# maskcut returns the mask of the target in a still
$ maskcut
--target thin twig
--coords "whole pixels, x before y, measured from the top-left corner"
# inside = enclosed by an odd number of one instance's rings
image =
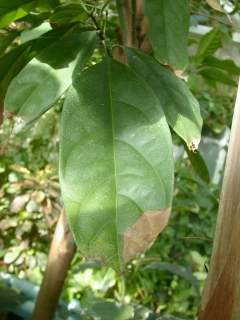
[[[181,239],[188,240],[196,240],[207,241],[212,243],[213,241],[213,239],[208,238],[204,237],[192,236],[187,236],[189,237],[184,237]]]

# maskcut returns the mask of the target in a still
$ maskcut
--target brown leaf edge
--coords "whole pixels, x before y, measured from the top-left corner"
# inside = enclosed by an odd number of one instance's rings
[[[125,262],[127,262],[135,257],[139,254],[145,252],[149,248],[150,248],[153,243],[157,237],[167,225],[171,210],[171,208],[167,208],[162,210],[153,210],[144,212],[137,220],[135,223],[126,230],[123,236],[123,258]]]

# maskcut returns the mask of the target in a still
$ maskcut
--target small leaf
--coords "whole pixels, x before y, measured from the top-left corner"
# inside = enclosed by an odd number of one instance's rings
[[[24,30],[21,34],[20,39],[22,44],[28,41],[38,38],[42,35],[46,33],[51,30],[51,27],[49,23],[48,22],[44,22],[39,26],[35,28],[31,29]]]
[[[149,0],[145,0],[145,13],[148,19],[149,29],[149,38],[153,48],[155,57],[162,63],[170,65],[177,69],[184,69],[188,62],[188,54],[187,50],[188,44],[189,18],[189,1],[187,0]]]
[[[23,194],[25,195],[20,195],[15,198],[14,199],[11,204],[10,209],[11,212],[16,213],[20,212],[24,207],[25,205],[29,200],[29,195],[27,194]]]
[[[42,191],[41,190],[39,191],[35,190],[37,191],[34,191],[31,195],[31,199],[35,202],[39,204],[45,199],[45,193]]]
[[[225,11],[221,5],[219,1],[220,0],[206,0],[206,1],[210,7],[212,7],[214,10],[225,13]]]
[[[68,4],[64,4],[56,8],[56,9],[52,15],[50,16],[50,20],[51,24],[63,25],[66,24],[77,22],[84,22],[88,17],[88,16],[81,5],[77,3],[72,3]]]
[[[237,82],[230,77],[227,73],[219,69],[214,68],[210,67],[207,67],[200,71],[199,72],[203,77],[207,79],[215,82],[219,82],[230,86],[237,86]]]
[[[1,34],[0,41],[0,56],[1,56],[5,53],[6,49],[10,46],[13,41],[19,34],[19,32],[17,31],[10,31],[12,32],[8,32]]]
[[[8,26],[10,23],[20,19],[27,15],[29,12],[33,7],[34,1],[25,1],[26,3],[16,7],[10,11],[5,13],[4,15],[0,16],[0,28],[4,28]],[[3,0],[0,1],[0,7],[2,4],[1,2],[7,2]],[[3,10],[1,7],[0,12],[4,11]]]
[[[173,129],[188,145],[192,145],[194,143],[197,149],[201,137],[202,121],[199,105],[197,101],[192,94],[185,83],[179,79],[167,68],[158,63],[155,59],[144,53],[138,50],[128,48],[126,50],[128,55],[129,63],[134,70],[150,85],[158,98],[161,104],[168,122]]]
[[[40,8],[46,6],[48,10],[49,10],[57,4],[55,1],[37,0],[14,0],[8,1],[4,0],[0,0],[0,28],[2,28],[7,27],[10,23],[20,19],[28,15],[30,11],[39,7]]]
[[[161,271],[168,271],[186,280],[191,283],[194,287],[199,288],[199,282],[198,280],[190,271],[183,267],[178,265],[165,262],[152,262],[151,264],[147,265],[144,269],[158,270]]]
[[[208,56],[204,59],[203,64],[208,66],[217,68],[226,71],[231,74],[236,75],[240,75],[240,67],[239,67],[235,64],[233,60],[228,59],[222,60],[217,58],[213,56]]]
[[[104,61],[88,69],[77,76],[71,89],[68,93],[63,109],[60,136],[60,180],[65,208],[67,213],[69,224],[80,250],[85,256],[100,260],[118,270],[123,268],[123,262],[148,248],[162,229],[166,225],[171,205],[173,186],[173,158],[171,136],[165,118],[158,100],[147,84],[128,67],[112,59],[105,59]],[[134,243],[134,236],[140,242]],[[131,242],[127,242],[130,234]]]
[[[12,312],[21,304],[26,300],[23,296],[19,294],[19,292],[13,289],[6,286],[6,287],[1,284],[0,287],[0,312],[1,314],[5,312]]]
[[[199,44],[196,57],[198,63],[200,64],[207,56],[211,55],[217,51],[222,45],[222,32],[218,29],[220,28],[213,28],[213,29],[202,37]]]
[[[129,320],[133,318],[134,314],[134,310],[132,306],[123,305],[119,306],[112,302],[105,301],[107,302],[99,302],[93,305],[92,308],[93,313],[96,317],[101,319],[104,320]]]
[[[0,71],[1,69],[0,78],[0,101],[3,101],[8,86],[12,79],[23,67],[31,58],[31,48],[27,45],[22,45],[12,50],[0,58]]]
[[[48,48],[42,51],[42,53],[27,64],[24,68],[14,79],[11,83],[8,89],[5,100],[5,110],[14,114],[22,118],[27,123],[36,119],[49,109],[68,88],[72,82],[72,75],[76,64],[76,60],[71,63],[71,59],[75,59],[78,52],[77,70],[79,72],[93,51],[95,43],[95,32],[90,31],[77,33],[74,28],[71,33],[54,43]],[[42,62],[50,63],[51,66],[47,64]]]
[[[208,168],[203,158],[200,153],[200,151],[194,151],[194,152],[190,150],[189,149],[186,145],[185,143],[184,145],[185,149],[188,155],[190,161],[193,167],[193,168],[199,177],[206,182],[209,183],[210,179]]]
[[[12,0],[10,1],[0,0],[0,16],[1,16],[10,12],[21,6],[31,3],[34,0]]]
[[[0,71],[1,69],[0,78],[0,101],[3,102],[6,92],[7,88],[12,80],[31,59],[37,55],[47,47],[54,46],[53,38],[57,41],[62,38],[69,29],[63,28],[58,29],[60,30],[52,30],[46,33],[41,37],[35,40],[29,41],[21,45],[20,45],[13,49],[11,51],[0,57]]]

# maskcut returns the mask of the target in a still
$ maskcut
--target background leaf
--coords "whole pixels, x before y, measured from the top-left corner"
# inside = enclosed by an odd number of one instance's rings
[[[229,74],[219,69],[211,67],[206,67],[199,72],[204,78],[205,78],[211,81],[213,81],[213,83],[219,82],[230,86],[237,86],[237,82],[230,77]]]
[[[222,33],[219,28],[213,28],[210,32],[206,33],[201,39],[198,47],[197,54],[197,58],[196,59],[198,63],[201,63],[207,56],[211,55],[217,51],[222,45]]]
[[[133,307],[129,306],[123,306],[125,305],[119,306],[115,304],[116,303],[105,301],[107,302],[101,302],[94,304],[92,308],[93,314],[103,320],[127,320],[132,319],[134,314],[134,310]]]
[[[154,58],[135,49],[127,49],[129,63],[134,70],[145,79],[148,84],[153,89],[161,104],[168,122],[175,132],[190,146],[193,142],[197,149],[201,137],[202,121],[199,105],[197,101],[190,91],[185,83],[174,75],[172,71],[158,63]]]
[[[0,28],[2,28],[7,27],[10,23],[20,19],[24,17],[29,14],[30,11],[37,8],[46,5],[47,9],[51,9],[51,7],[58,4],[58,0],[45,1],[47,0],[12,0],[10,1],[0,0]]]
[[[92,53],[95,45],[95,32],[76,32],[75,28],[69,33],[61,39],[57,41],[47,48],[36,58],[29,62],[11,83],[6,94],[5,105],[5,110],[14,114],[20,117],[27,122],[33,121],[52,106],[71,84],[73,71],[76,65],[76,61],[71,62],[78,51],[77,60],[78,58],[77,69],[79,73]],[[40,61],[47,61],[51,66],[42,62]],[[67,46],[68,54],[64,53]]]
[[[217,58],[213,56],[208,56],[204,59],[203,64],[204,65],[205,65],[223,70],[233,75],[239,75],[240,73],[240,67],[237,66],[233,60],[227,59],[222,60]]]
[[[145,268],[146,269],[156,270],[163,271],[167,271],[172,273],[178,276],[183,278],[189,282],[196,288],[198,289],[199,287],[199,282],[197,278],[193,275],[191,271],[183,267],[176,264],[173,264],[165,262],[152,262],[152,263],[147,265]]]
[[[199,177],[203,180],[208,183],[210,180],[210,178],[208,168],[201,154],[198,150],[193,152],[194,151],[190,151],[188,147],[184,143],[185,150],[187,153],[190,161],[195,171]]]
[[[172,66],[177,69],[184,69],[188,62],[187,44],[188,44],[189,14],[189,0],[171,0],[167,1],[165,0],[145,0],[145,13],[148,19],[149,29],[149,38],[153,48],[155,57],[161,62]]]
[[[12,31],[10,32],[6,32],[2,34],[1,33],[0,42],[0,56],[2,56],[13,41],[19,34],[19,32],[17,31]]]
[[[72,23],[77,22],[84,22],[88,17],[88,16],[81,5],[82,4],[76,3],[70,3],[68,4],[64,4],[56,8],[54,12],[50,17],[50,22],[53,24],[59,25],[63,25]]]
[[[225,11],[221,5],[219,0],[206,0],[206,1],[210,7],[217,11],[225,13]]]

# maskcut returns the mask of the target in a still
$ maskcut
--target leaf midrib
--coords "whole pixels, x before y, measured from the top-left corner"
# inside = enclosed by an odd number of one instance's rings
[[[114,177],[115,197],[115,225],[117,249],[117,254],[120,267],[121,265],[121,256],[119,250],[120,250],[118,238],[118,234],[117,215],[117,209],[118,205],[117,200],[117,186],[116,182],[117,180],[116,163],[116,159],[115,140],[115,124],[113,112],[113,104],[111,79],[111,62],[109,58],[107,58],[107,76],[108,84],[109,100],[109,104],[111,116],[111,128],[112,136],[113,156]]]

